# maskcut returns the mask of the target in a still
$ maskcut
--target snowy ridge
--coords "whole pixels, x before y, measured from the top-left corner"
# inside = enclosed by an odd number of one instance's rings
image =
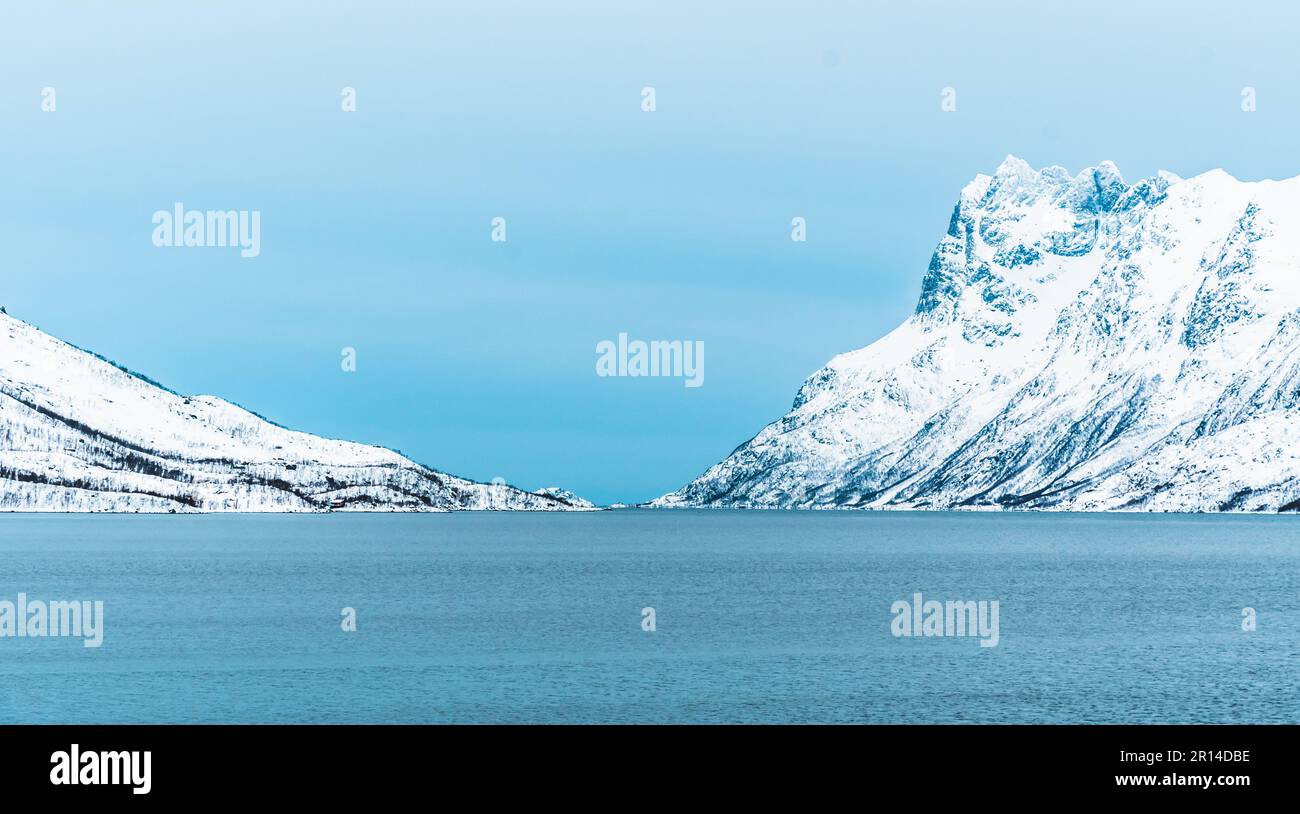
[[[431,470],[385,448],[327,439],[277,426],[240,407],[212,396],[183,397],[6,315],[0,314],[0,511],[239,512],[385,511],[506,510],[571,510],[591,507],[561,490],[532,494],[503,484],[481,484]]]
[[[900,327],[867,347],[836,357],[803,384],[790,411],[691,483],[650,505],[782,508],[1022,508],[1097,511],[1288,511],[1300,508],[1300,231],[1300,179],[1246,183],[1218,169],[1186,180],[1165,172],[1129,185],[1110,161],[1073,176],[1058,166],[1036,170],[1010,155],[992,176],[980,175],[963,189],[924,278],[917,309]]]

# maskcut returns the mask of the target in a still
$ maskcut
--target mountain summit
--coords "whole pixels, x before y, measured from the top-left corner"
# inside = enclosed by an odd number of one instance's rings
[[[389,449],[324,438],[285,429],[227,401],[210,396],[184,397],[0,312],[0,511],[221,512],[287,512],[339,510],[434,511],[463,509],[570,510],[592,507],[557,488],[532,494],[501,483],[477,483],[428,469]]]
[[[991,176],[979,175],[963,189],[924,277],[916,310],[901,326],[866,348],[837,356],[803,383],[791,410],[694,481],[651,505],[786,508],[1020,508],[1095,511],[1285,511],[1300,508],[1300,231],[1300,179],[1246,183],[1218,169],[1186,180],[1165,172],[1129,185],[1110,161],[1073,175],[1058,166],[1037,170],[1011,156]]]

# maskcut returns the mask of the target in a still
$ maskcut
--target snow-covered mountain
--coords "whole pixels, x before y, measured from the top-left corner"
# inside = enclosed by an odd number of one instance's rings
[[[552,497],[556,498],[565,502],[578,509],[592,509],[597,508],[592,502],[581,497],[566,489],[559,487],[554,486],[550,487],[546,487],[536,490],[533,494]]]
[[[0,511],[287,512],[342,510],[396,511],[489,510],[573,510],[591,507],[557,488],[534,494],[503,484],[478,483],[433,471],[385,448],[323,438],[282,428],[236,405],[211,396],[185,397],[0,313]]]
[[[1284,511],[1300,509],[1300,179],[1246,183],[1217,170],[1184,180],[1166,172],[1129,185],[1110,161],[1072,177],[1059,166],[1037,171],[1009,156],[992,176],[979,175],[965,187],[930,263],[915,312],[897,329],[867,347],[836,357],[803,384],[790,411],[690,484],[652,503],[659,506],[950,508],[1034,508],[1071,510]]]

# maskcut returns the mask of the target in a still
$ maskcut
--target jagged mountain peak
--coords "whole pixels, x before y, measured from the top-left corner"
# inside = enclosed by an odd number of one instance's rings
[[[1067,182],[1100,176],[1117,178],[1122,181],[1122,175],[1114,162],[1106,158],[1093,166],[1087,167],[1073,174],[1066,168],[1060,165],[1048,165],[1041,168],[1034,168],[1028,161],[1009,153],[994,171],[992,177],[1002,179],[1017,179],[1027,182],[1032,182],[1039,179]]]
[[[1058,166],[1038,170],[1010,155],[992,175],[979,175],[964,188],[924,275],[916,311],[897,329],[869,346],[837,356],[805,381],[789,412],[684,488],[656,500],[656,505],[795,507],[1275,510],[1294,507],[1300,498],[1300,434],[1294,432],[1300,395],[1300,238],[1281,226],[1300,216],[1300,179],[1248,183],[1217,169],[1185,180],[1166,172],[1129,184],[1109,160],[1073,175]]]
[[[1026,161],[1012,154],[1008,154],[994,171],[994,178],[1028,178],[1038,174]]]

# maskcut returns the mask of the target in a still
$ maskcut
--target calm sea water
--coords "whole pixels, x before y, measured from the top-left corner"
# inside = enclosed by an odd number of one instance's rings
[[[917,513],[620,511],[577,515],[514,514],[265,516],[0,516],[0,599],[99,599],[105,602],[104,645],[87,650],[78,639],[0,639],[0,722],[1300,722],[1300,517]],[[1000,643],[985,649],[976,638],[895,638],[890,605],[918,591],[928,599],[999,600]],[[340,630],[343,607],[357,609],[357,632]],[[1242,632],[1244,607],[1257,609],[1258,630]],[[644,607],[655,608],[657,631],[642,631]]]

